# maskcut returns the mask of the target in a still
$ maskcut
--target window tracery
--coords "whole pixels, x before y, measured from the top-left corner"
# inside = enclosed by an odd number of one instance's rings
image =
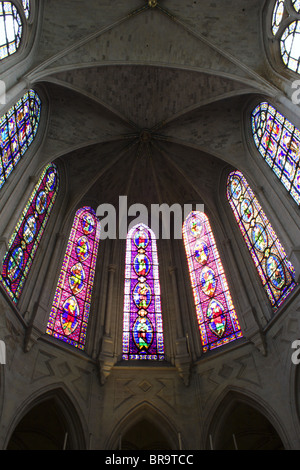
[[[21,18],[19,13],[15,5],[11,2],[7,2],[1,1],[0,4],[0,61],[13,54],[17,51],[20,45],[23,30],[23,26]]]
[[[280,47],[280,52],[282,60],[286,67],[294,72],[299,73],[300,59],[300,4],[299,0],[291,0],[292,10],[287,7],[287,0],[276,0],[273,11],[272,18],[272,23],[271,27],[273,36],[279,39]]]

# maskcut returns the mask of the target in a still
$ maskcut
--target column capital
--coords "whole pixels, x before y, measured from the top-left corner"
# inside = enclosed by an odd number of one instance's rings
[[[108,272],[110,272],[115,273],[117,268],[118,267],[114,264],[109,264],[107,270],[108,268]]]

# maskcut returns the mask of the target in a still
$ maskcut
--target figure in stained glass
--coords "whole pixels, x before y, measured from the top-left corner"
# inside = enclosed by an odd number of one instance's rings
[[[164,360],[164,351],[159,279],[156,240],[153,232],[142,223],[132,229],[128,233],[126,245],[125,286],[124,301],[123,334],[123,359],[128,360],[132,359],[157,360]]]
[[[294,268],[287,258],[285,251],[253,192],[241,172],[235,171],[230,174],[228,178],[227,189],[227,197],[234,214],[251,255],[265,290],[271,303],[274,308],[278,308],[292,291],[296,287],[295,278],[295,272]],[[250,201],[252,208],[251,215],[247,218],[243,217],[242,205],[245,200]],[[234,190],[237,186],[241,189],[238,193]]]
[[[261,155],[271,168],[277,177],[298,205],[300,204],[300,131],[289,121],[271,105],[266,102],[262,102],[254,110],[252,114],[252,129],[255,144]]]
[[[208,218],[204,213],[195,211],[189,214],[183,225],[183,237],[187,258],[197,317],[203,350],[205,352],[217,348],[242,337],[242,333],[232,301],[224,271],[216,245],[215,241]],[[232,187],[236,195],[240,192],[240,186],[233,181]]]
[[[2,271],[0,279],[7,292],[14,302],[17,302],[21,294],[24,283],[29,273],[36,252],[43,234],[55,201],[57,194],[59,185],[58,172],[55,164],[49,164],[44,170],[38,182],[33,191],[18,223],[10,239],[8,246],[8,250],[4,258]],[[47,183],[50,174],[53,179],[53,183],[50,188]]]
[[[37,133],[40,119],[41,109],[41,101],[37,93],[33,90],[29,90],[14,106],[10,108],[8,112],[0,118],[0,189],[2,188],[10,174],[11,174],[32,143]]]
[[[84,207],[76,212],[58,282],[47,327],[46,333],[75,347],[83,350],[85,346],[87,329],[91,300],[100,235],[100,224],[97,219],[95,211],[89,207]]]

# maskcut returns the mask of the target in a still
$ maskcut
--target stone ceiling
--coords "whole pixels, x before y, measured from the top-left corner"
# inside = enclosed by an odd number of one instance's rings
[[[210,203],[216,196],[223,169],[228,164],[247,171],[249,148],[245,143],[243,113],[251,99],[258,96],[273,95],[277,92],[262,45],[261,30],[262,0],[214,0],[159,0],[157,7],[151,8],[146,0],[91,0],[84,2],[77,0],[48,0],[42,3],[40,13],[42,20],[34,62],[26,77],[33,85],[38,86],[46,93],[49,103],[49,122],[41,156],[41,164],[60,158],[66,169],[70,206],[78,205],[83,197],[97,198],[101,202],[116,202],[118,195],[128,195],[133,202],[168,203],[194,201]]]

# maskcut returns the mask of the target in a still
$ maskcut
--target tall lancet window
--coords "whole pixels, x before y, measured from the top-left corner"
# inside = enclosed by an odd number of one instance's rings
[[[46,331],[46,333],[67,343],[82,350],[84,349],[85,345],[88,322],[98,249],[100,237],[100,224],[93,209],[89,207],[83,207],[76,212],[68,242],[54,298]]]
[[[236,219],[259,275],[264,288],[273,308],[278,308],[296,286],[294,268],[287,258],[285,251],[258,201],[243,175],[240,172],[236,171],[230,174],[228,178],[227,189],[227,197]]]
[[[37,133],[40,119],[41,109],[41,101],[35,90],[29,90],[5,115],[0,118],[0,189],[2,188],[10,174],[15,168],[33,141]]]
[[[13,54],[16,52],[20,45],[22,35],[23,27],[22,21],[17,9],[15,5],[11,2],[0,1],[0,61]]]
[[[124,309],[123,326],[123,359],[128,360],[133,359],[160,360],[164,360],[164,346],[160,287],[158,258],[156,240],[153,231],[143,224],[139,224],[131,229],[128,234],[126,244],[125,277]]]
[[[8,250],[4,258],[2,273],[0,277],[1,281],[7,292],[13,301],[17,302],[21,294],[26,278],[27,278],[42,236],[43,234],[58,192],[59,181],[57,169],[54,164],[49,164],[44,170],[32,193],[12,236],[9,241]]]
[[[233,303],[227,282],[223,267],[208,218],[204,213],[195,211],[190,213],[183,225],[183,237],[187,258],[197,317],[203,349],[204,352],[217,348],[242,337],[242,333]]]
[[[261,102],[254,110],[252,114],[252,129],[255,144],[263,158],[272,169],[275,174],[299,206],[300,204],[300,131],[289,121],[271,105],[266,102]]]
[[[289,1],[285,0],[277,0],[275,3],[272,16],[272,23],[271,27],[273,35],[279,40],[281,57],[286,67],[291,70],[300,74],[300,4],[299,0],[291,0],[292,10],[289,10],[288,5]],[[289,18],[289,22],[287,25],[285,18]]]

